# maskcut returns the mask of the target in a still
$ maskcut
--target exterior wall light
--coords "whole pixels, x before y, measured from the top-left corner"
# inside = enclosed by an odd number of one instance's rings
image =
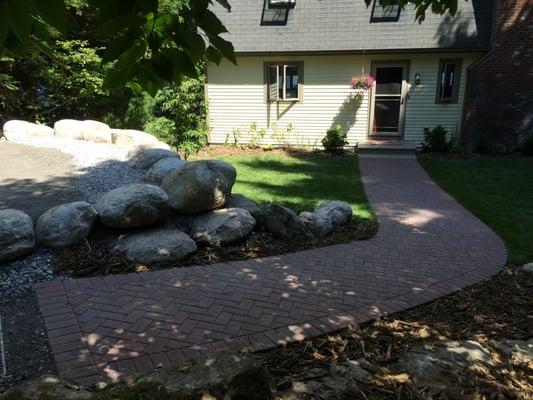
[[[415,84],[415,86],[417,86],[421,84],[421,74],[417,72],[417,74],[416,72],[414,78]]]

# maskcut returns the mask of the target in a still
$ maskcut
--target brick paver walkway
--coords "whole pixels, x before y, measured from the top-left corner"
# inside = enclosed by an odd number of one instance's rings
[[[447,294],[491,276],[504,266],[507,257],[504,245],[497,235],[433,183],[415,160],[385,159],[360,159],[364,184],[371,204],[379,218],[379,234],[370,240],[338,245],[274,257],[200,267],[179,268],[153,272],[50,282],[36,288],[53,353],[60,374],[83,383],[91,383],[98,379],[122,379],[200,354],[224,349],[259,350],[363,322],[382,314],[402,310]]]

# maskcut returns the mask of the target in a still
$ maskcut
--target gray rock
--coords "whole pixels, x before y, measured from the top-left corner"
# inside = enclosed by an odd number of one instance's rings
[[[293,210],[274,203],[269,203],[264,207],[265,224],[266,228],[275,236],[281,238],[289,238],[311,236],[311,233],[294,212]]]
[[[331,221],[334,226],[347,225],[351,220],[353,212],[351,207],[348,203],[340,201],[329,201],[320,204],[316,207],[314,211],[318,214],[327,218]]]
[[[191,228],[191,232],[192,238],[198,242],[208,244],[212,246],[219,246],[235,242],[242,239],[250,234],[255,226],[256,222],[252,215],[247,210],[239,208],[223,208],[200,215],[194,219]]]
[[[523,265],[521,268],[521,270],[527,273],[533,274],[533,261],[532,263],[528,263]]]
[[[260,225],[264,224],[264,214],[262,210],[258,207],[256,203],[241,194],[232,194],[229,199],[225,206],[228,208],[241,208],[246,210],[255,218],[256,222]]]
[[[10,141],[17,142],[25,139],[40,138],[47,138],[52,137],[54,133],[53,129],[45,125],[41,125],[25,121],[17,120],[11,120],[6,122],[3,126],[3,134],[6,139]]]
[[[113,228],[129,228],[156,224],[163,221],[169,215],[168,197],[162,189],[156,186],[147,184],[131,184],[114,189],[100,197],[95,204],[95,208],[103,224]]]
[[[30,253],[35,246],[35,237],[32,219],[22,211],[11,209],[0,210],[0,264],[16,259]]]
[[[155,163],[162,159],[170,157],[180,158],[176,152],[170,150],[157,148],[149,148],[144,150],[137,155],[133,161],[134,167],[140,169],[148,169],[152,167]]]
[[[175,262],[183,259],[194,253],[197,249],[196,243],[186,234],[179,230],[166,227],[162,227],[136,233],[128,234],[120,237],[116,245],[113,249],[114,252],[123,255],[128,259],[135,262],[151,264]]]
[[[447,341],[443,342],[430,343],[427,347],[420,346],[404,353],[400,356],[398,362],[390,367],[397,372],[407,372],[412,378],[415,383],[420,386],[427,386],[433,395],[444,390],[454,390],[459,387],[458,376],[464,376],[475,371],[483,370],[485,364],[492,365],[493,363],[490,352],[477,342],[473,341]]]
[[[333,224],[330,219],[320,214],[308,212],[303,212],[298,215],[303,224],[314,234],[318,236],[326,236],[330,235],[333,231]]]
[[[7,391],[0,395],[0,400],[42,400],[46,399],[61,400],[89,400],[93,395],[91,392],[55,376],[50,375],[46,375],[39,378],[24,382],[7,390]]]
[[[222,161],[210,160],[189,162],[182,168],[175,171],[165,178],[162,183],[162,188],[165,190],[169,197],[170,206],[179,214],[188,215],[196,214],[218,208],[224,206],[228,200],[231,194],[231,190],[236,178],[236,169],[231,165]]]
[[[149,169],[144,178],[146,182],[156,185],[160,185],[165,177],[169,175],[176,170],[185,166],[187,161],[182,160],[178,157],[168,157],[162,159],[158,161]]]
[[[494,347],[510,359],[511,363],[515,365],[526,365],[530,368],[533,368],[533,339],[526,340],[513,340],[493,341]]]
[[[226,399],[267,400],[271,399],[271,379],[267,372],[258,361],[251,357],[242,354],[222,352],[214,355],[193,359],[175,367],[167,368],[140,379],[138,385],[154,384],[165,389],[169,399],[205,399],[222,400]]]
[[[368,365],[367,361],[363,359],[358,360],[348,360],[348,361],[336,364],[331,364],[330,369],[330,375],[339,375],[345,378],[346,381],[350,380],[365,383],[363,382],[368,382],[372,379],[372,375],[366,370],[362,367]]]
[[[86,202],[74,202],[61,205],[53,208],[47,211],[40,216],[37,222],[35,231],[38,242],[46,246],[59,249],[71,246],[86,238],[91,232],[97,218],[97,214],[92,205]]]

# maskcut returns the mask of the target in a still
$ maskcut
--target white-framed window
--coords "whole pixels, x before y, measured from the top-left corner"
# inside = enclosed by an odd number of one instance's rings
[[[460,80],[462,61],[461,59],[443,59],[439,61],[439,67],[436,98],[436,103],[457,103],[458,99]]]
[[[266,99],[270,102],[293,101],[301,101],[303,97],[303,62],[272,62],[265,64]]]

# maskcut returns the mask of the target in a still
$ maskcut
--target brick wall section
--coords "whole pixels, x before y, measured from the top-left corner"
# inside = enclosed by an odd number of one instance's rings
[[[463,139],[468,148],[475,146],[476,132],[485,132],[491,136],[496,149],[513,150],[520,146],[526,136],[533,132],[533,0],[495,0],[495,11],[492,50],[482,61],[469,72],[463,129]]]

